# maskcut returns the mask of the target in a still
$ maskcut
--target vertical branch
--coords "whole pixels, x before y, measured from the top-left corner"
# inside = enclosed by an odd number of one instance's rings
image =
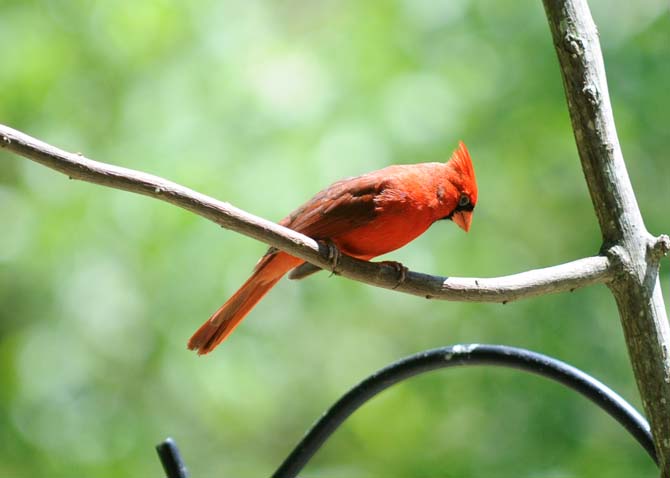
[[[604,65],[597,32],[586,0],[543,0],[560,65],[572,124],[582,166],[603,237],[603,248],[617,265],[618,275],[609,285],[617,304],[633,369],[646,413],[650,420],[657,452],[664,476],[669,477],[670,451],[670,362],[667,351],[670,346],[670,331],[658,279],[658,261],[668,249],[667,235],[654,239],[645,228],[625,166],[615,127],[606,80]]]

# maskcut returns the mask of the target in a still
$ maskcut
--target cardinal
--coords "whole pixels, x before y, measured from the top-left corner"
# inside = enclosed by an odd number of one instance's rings
[[[338,181],[322,191],[281,221],[280,224],[319,241],[326,241],[343,253],[362,260],[369,260],[402,247],[426,231],[434,222],[444,219],[451,220],[466,232],[470,229],[472,214],[477,201],[477,186],[472,162],[465,144],[461,142],[447,163],[434,162],[406,165],[394,165],[359,176]],[[195,333],[188,342],[188,348],[202,355],[210,352],[228,337],[250,311],[281,278],[290,271],[289,279],[301,279],[320,270],[317,266],[271,247],[256,265],[251,276]]]

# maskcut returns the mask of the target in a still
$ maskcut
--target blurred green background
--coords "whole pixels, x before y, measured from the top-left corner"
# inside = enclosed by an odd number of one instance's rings
[[[2,0],[0,7],[0,121],[56,145],[103,161],[158,174],[275,221],[334,180],[397,163],[446,160],[460,138],[469,145],[477,173],[480,197],[471,232],[467,236],[450,223],[439,223],[410,245],[387,256],[418,271],[446,275],[494,276],[567,261],[598,252],[600,235],[577,158],[557,64],[541,2],[462,0],[309,1],[58,1]],[[0,477],[162,477],[152,446],[170,434],[178,441],[193,477],[269,476],[320,413],[356,382],[397,358],[428,348],[462,342],[505,343],[553,355],[593,374],[640,407],[613,299],[604,286],[500,306],[428,301],[321,274],[299,283],[282,281],[220,349],[203,359],[185,349],[187,337],[243,282],[266,246],[155,200],[68,179],[30,161],[2,152],[0,162]],[[506,370],[479,368],[432,373],[389,390],[354,415],[329,441],[302,474],[313,477],[501,477],[657,476],[649,457],[619,425],[581,397],[541,379]],[[650,232],[668,232],[670,17],[666,0],[591,2],[601,36],[616,120],[628,169]],[[669,282],[665,262],[661,280]]]

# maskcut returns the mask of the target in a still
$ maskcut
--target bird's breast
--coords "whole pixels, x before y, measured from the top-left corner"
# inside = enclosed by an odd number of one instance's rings
[[[433,221],[431,216],[423,211],[418,213],[399,209],[394,211],[384,210],[380,211],[373,220],[362,226],[332,238],[336,245],[345,253],[366,260],[395,250],[405,245],[426,231]]]

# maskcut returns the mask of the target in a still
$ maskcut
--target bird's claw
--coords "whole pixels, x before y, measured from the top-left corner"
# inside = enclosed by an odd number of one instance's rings
[[[337,274],[337,267],[339,263],[341,257],[341,253],[335,244],[330,240],[327,239],[318,241],[320,245],[324,246],[327,250],[327,259],[330,261],[331,275]]]
[[[396,261],[381,261],[380,263],[394,268],[398,275],[398,279],[396,285],[391,289],[395,290],[402,284],[405,282],[409,269],[401,263]]]

